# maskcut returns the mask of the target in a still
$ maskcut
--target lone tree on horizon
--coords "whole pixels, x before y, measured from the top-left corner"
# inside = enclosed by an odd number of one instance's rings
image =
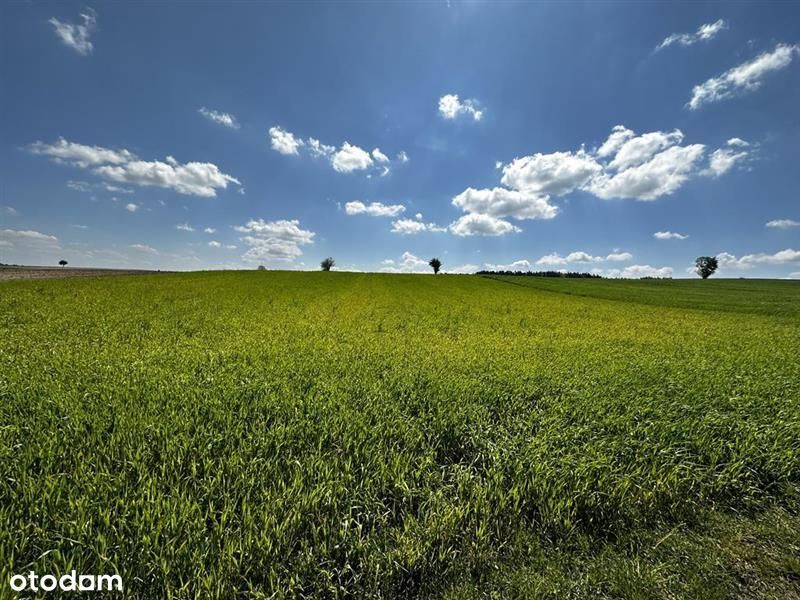
[[[326,257],[328,258],[323,259],[320,264],[321,269],[326,272],[331,270],[331,268],[335,266],[335,262],[334,258],[330,257]]]
[[[438,274],[442,264],[440,260],[439,259],[434,257],[430,260],[428,264],[433,270],[435,275]]]
[[[696,272],[704,279],[706,279],[716,271],[718,267],[718,261],[716,257],[702,256],[697,258],[695,262],[696,268]]]
[[[62,268],[68,264],[68,261],[61,259],[58,264],[62,267]]]

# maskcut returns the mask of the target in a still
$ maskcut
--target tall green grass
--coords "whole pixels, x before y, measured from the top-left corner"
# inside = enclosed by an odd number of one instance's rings
[[[700,541],[744,532],[764,547],[780,544],[779,557],[758,552],[759,570],[747,593],[798,593],[799,570],[786,543],[800,545],[796,492],[800,470],[800,289],[756,282],[742,292],[721,282],[640,282],[589,294],[582,281],[519,285],[470,276],[401,276],[334,273],[239,272],[1,283],[0,292],[0,585],[19,572],[121,573],[130,597],[388,597],[485,595],[651,597],[702,588],[728,597],[740,591],[740,552],[700,551]],[[763,524],[767,513],[786,526],[777,532]],[[699,306],[675,299],[700,293]]]

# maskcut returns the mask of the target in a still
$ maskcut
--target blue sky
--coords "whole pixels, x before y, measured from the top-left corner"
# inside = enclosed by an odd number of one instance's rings
[[[321,258],[334,255],[341,269],[427,271],[426,260],[437,255],[451,273],[496,267],[593,271],[612,276],[669,275],[685,278],[696,255],[719,255],[723,277],[800,277],[800,6],[796,3],[513,3],[452,1],[421,3],[134,3],[10,2],[0,6],[0,263],[54,264],[63,257],[72,265],[186,269],[217,268],[316,268]]]

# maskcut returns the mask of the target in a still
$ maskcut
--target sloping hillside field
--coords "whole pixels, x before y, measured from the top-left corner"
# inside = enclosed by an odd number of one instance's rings
[[[12,573],[120,573],[128,596],[140,598],[420,597],[799,598],[800,589],[800,284],[776,281],[605,281],[254,271],[0,282],[0,573],[6,583]]]

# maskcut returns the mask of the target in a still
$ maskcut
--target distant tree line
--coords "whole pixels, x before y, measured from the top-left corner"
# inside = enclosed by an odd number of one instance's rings
[[[507,270],[503,271],[481,270],[476,273],[480,275],[522,276],[535,277],[570,278],[603,278],[599,275],[590,273],[576,272],[546,271],[513,271]]]
[[[552,270],[544,271],[480,270],[475,273],[479,275],[502,276],[518,276],[552,278],[591,278],[602,279],[601,275],[592,273],[557,271]],[[713,275],[718,268],[718,258],[709,256],[700,256],[695,260],[695,270],[704,280]],[[334,257],[327,257],[320,262],[321,271],[331,271],[336,264]],[[428,263],[435,275],[439,273],[442,265],[441,259],[434,257]],[[644,276],[639,279],[671,279],[671,277]],[[67,265],[67,261],[62,259],[58,263],[63,267]],[[259,265],[257,270],[266,270],[265,265]]]

